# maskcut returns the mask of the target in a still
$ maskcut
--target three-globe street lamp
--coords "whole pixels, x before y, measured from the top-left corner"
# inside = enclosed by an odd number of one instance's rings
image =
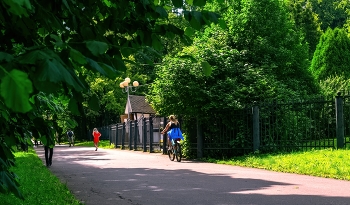
[[[120,83],[120,87],[121,87],[123,92],[126,93],[127,93],[127,105],[128,115],[128,119],[127,119],[129,122],[130,118],[130,105],[131,107],[129,100],[129,94],[130,90],[132,92],[136,92],[137,88],[139,85],[138,81],[133,81],[133,84],[131,85],[128,84],[131,82],[130,78],[126,77],[124,81]]]

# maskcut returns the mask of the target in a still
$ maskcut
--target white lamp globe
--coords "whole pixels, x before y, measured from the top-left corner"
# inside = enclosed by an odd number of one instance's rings
[[[140,86],[139,85],[138,81],[134,81],[133,84],[134,87]]]

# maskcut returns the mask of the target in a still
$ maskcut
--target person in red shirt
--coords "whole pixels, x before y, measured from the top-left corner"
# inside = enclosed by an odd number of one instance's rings
[[[99,139],[101,135],[101,133],[96,129],[98,128],[94,128],[92,134],[94,138],[93,141],[94,141],[95,149],[96,147],[95,151],[97,151],[98,147]]]

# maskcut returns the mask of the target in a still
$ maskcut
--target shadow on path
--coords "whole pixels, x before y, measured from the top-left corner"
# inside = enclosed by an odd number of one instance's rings
[[[132,151],[110,150],[100,150],[96,152],[91,148],[55,146],[53,165],[50,169],[76,196],[80,200],[86,204],[124,204],[161,205],[165,204],[169,205],[188,204],[198,205],[203,204],[215,204],[219,205],[230,204],[293,205],[311,205],[315,204],[322,205],[350,205],[350,182],[325,179],[324,186],[337,187],[349,191],[339,193],[325,192],[323,187],[317,188],[317,183],[322,184],[322,178],[299,176],[306,178],[305,183],[316,179],[316,187],[304,184],[296,179],[287,174],[277,173],[275,178],[273,173],[265,170],[239,168],[232,166],[225,166],[213,164],[187,161],[179,163],[170,161],[166,156],[158,154],[148,154]],[[271,175],[268,179],[259,179],[260,173]],[[37,151],[39,157],[43,160],[43,150],[39,147]],[[290,182],[285,182],[284,176],[292,177]],[[329,183],[334,181],[335,185]]]

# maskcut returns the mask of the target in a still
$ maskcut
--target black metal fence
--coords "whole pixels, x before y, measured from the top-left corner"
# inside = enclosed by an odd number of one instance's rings
[[[104,127],[99,128],[101,131],[103,137],[104,133],[113,145],[117,148],[133,150],[141,150],[145,152],[156,152],[162,150],[163,136],[160,132],[161,128],[163,128],[166,123],[164,117],[151,117],[147,118],[141,118],[137,120],[122,123],[114,124]]]
[[[335,99],[317,98],[307,100],[291,101],[273,101],[258,104],[250,108],[227,112],[231,119],[221,119],[214,116],[212,121],[208,124],[203,125],[203,130],[201,134],[202,140],[191,141],[191,148],[197,151],[197,157],[206,157],[229,156],[240,155],[249,152],[275,152],[305,151],[314,149],[337,148],[343,148],[350,147],[350,93],[342,96],[340,94]],[[203,155],[198,155],[198,153],[203,153]]]
[[[314,149],[337,148],[350,147],[350,93],[342,96],[340,95],[333,99],[317,98],[308,100],[290,101],[286,102],[276,101],[262,103],[246,109],[233,110],[226,114],[230,116],[222,120],[223,115],[213,114],[210,124],[202,124],[200,130],[200,134],[183,130],[183,132],[188,134],[187,144],[194,153],[197,152],[197,157],[234,156],[256,151],[263,152],[286,151],[304,151]],[[164,136],[160,134],[160,130],[166,123],[166,118],[162,117],[151,117],[125,123],[121,123],[99,128],[103,136],[107,138],[117,148],[152,152],[161,150],[165,144]]]
[[[259,149],[266,152],[277,151],[304,151],[312,149],[317,149],[332,148],[336,147],[336,142],[335,101],[331,99],[316,98],[308,101],[274,102],[259,105],[260,137],[260,142]]]

